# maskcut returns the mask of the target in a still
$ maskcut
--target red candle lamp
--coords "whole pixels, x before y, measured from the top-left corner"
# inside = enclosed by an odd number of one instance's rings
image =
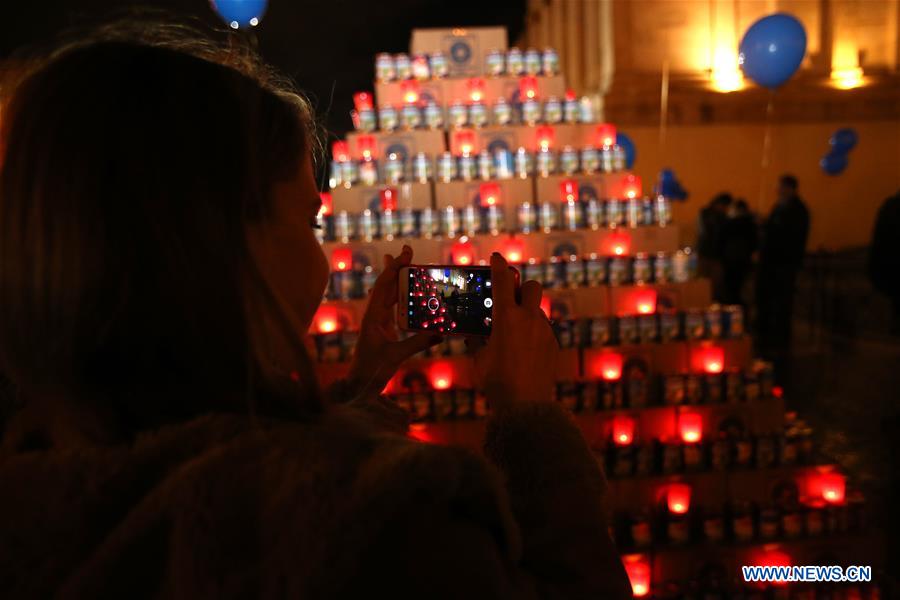
[[[634,419],[628,416],[618,415],[613,418],[612,426],[613,432],[612,436],[614,444],[618,446],[627,446],[633,443],[634,437],[635,423]]]
[[[632,293],[634,301],[634,310],[635,314],[652,314],[656,311],[657,301],[657,293],[655,289],[651,288],[637,288]]]
[[[321,205],[318,214],[319,218],[333,214],[333,201],[332,194],[327,191],[321,191],[320,194]]]
[[[352,266],[353,257],[351,248],[347,247],[342,247],[340,248],[335,248],[332,252],[332,269],[338,272],[342,272],[350,270]]]
[[[623,187],[623,194],[625,198],[632,199],[640,197],[642,194],[641,178],[633,174],[628,174],[625,179]]]
[[[474,252],[471,243],[464,237],[454,243],[451,249],[451,261],[453,264],[465,266],[472,265],[474,262]]]
[[[829,472],[818,475],[819,481],[818,481],[821,497],[826,502],[830,504],[843,504],[845,498],[846,482],[844,475],[836,472]]]
[[[519,79],[519,91],[521,100],[532,99],[536,99],[539,94],[538,81],[536,76],[524,76]]]
[[[618,230],[612,230],[605,238],[603,253],[608,256],[624,256],[630,254],[631,236],[626,231]]]
[[[602,147],[614,146],[616,139],[616,129],[614,125],[606,123],[602,123],[597,126],[595,132],[595,145]]]
[[[482,183],[479,187],[480,204],[484,207],[494,206],[500,204],[502,190],[499,183],[492,182],[490,183]]]
[[[537,147],[541,150],[549,150],[555,144],[555,131],[554,127],[548,125],[544,125],[536,128]]]
[[[577,96],[574,90],[570,88],[567,88],[564,97],[566,101],[573,101],[577,99]]]
[[[356,137],[356,154],[364,160],[372,160],[376,155],[377,142],[375,137],[371,135],[360,135]]]
[[[356,111],[371,110],[373,109],[373,100],[371,92],[362,91],[354,94],[353,96],[354,106]]]
[[[717,374],[723,372],[725,365],[725,359],[724,348],[717,346],[705,344],[694,348],[693,353],[693,362],[695,371],[710,374]]]
[[[472,78],[468,80],[467,85],[468,93],[470,101],[474,103],[483,102],[485,95],[485,81],[481,78]]]
[[[596,356],[594,368],[595,372],[602,379],[609,382],[620,380],[623,371],[624,359],[622,355],[616,352],[610,351],[602,351]]]
[[[453,378],[453,373],[451,365],[444,363],[436,363],[432,365],[429,373],[429,377],[432,387],[436,390],[446,390],[452,388]]]
[[[792,559],[788,554],[780,550],[778,544],[764,545],[762,550],[755,553],[747,564],[757,565],[763,567],[788,567],[792,566]],[[787,584],[787,580],[776,580],[769,582],[758,582],[755,587],[764,588],[770,585],[782,586]]]
[[[634,597],[645,597],[649,595],[651,588],[651,571],[649,561],[646,555],[627,555],[622,557],[623,564],[631,584]]]
[[[313,320],[314,328],[317,333],[322,334],[332,333],[338,330],[339,326],[339,322],[337,310],[332,306],[322,304],[318,309]]]
[[[668,485],[666,496],[667,507],[670,513],[678,515],[686,514],[689,510],[691,497],[691,488],[688,484],[680,483],[673,483]]]
[[[414,80],[406,80],[401,83],[401,92],[403,100],[406,104],[417,104],[420,98],[420,87],[418,81]]]
[[[680,436],[683,442],[690,444],[697,443],[702,440],[703,424],[703,420],[701,415],[697,413],[686,412],[678,414],[678,427]]]
[[[461,131],[454,132],[454,144],[457,150],[457,154],[467,156],[475,152],[475,137],[474,132],[466,130]]]
[[[575,180],[567,179],[560,182],[560,201],[564,203],[578,201],[579,197],[579,191],[578,184]]]
[[[333,160],[340,162],[346,162],[350,160],[350,151],[348,142],[340,140],[334,142],[332,145],[332,150]]]
[[[502,251],[503,255],[509,263],[516,264],[522,263],[524,259],[525,249],[524,241],[515,237],[509,237],[504,243]]]
[[[382,210],[387,211],[387,210],[394,211],[397,209],[397,189],[392,187],[382,188],[380,192],[380,201]]]

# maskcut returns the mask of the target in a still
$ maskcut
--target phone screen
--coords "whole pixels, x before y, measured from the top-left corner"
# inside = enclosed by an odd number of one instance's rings
[[[427,266],[409,266],[406,305],[407,329],[422,331],[435,331],[439,333],[486,336],[490,334],[492,317],[492,293],[489,267]]]

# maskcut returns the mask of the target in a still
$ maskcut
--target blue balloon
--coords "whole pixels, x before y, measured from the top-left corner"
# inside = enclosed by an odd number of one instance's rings
[[[740,44],[739,61],[744,73],[759,85],[769,88],[776,88],[789,80],[799,67],[806,52],[807,37],[803,26],[794,16],[784,13],[777,13],[759,19],[747,30]]]
[[[848,165],[848,156],[844,153],[833,151],[820,160],[820,167],[828,175],[834,176],[838,175],[845,170]]]
[[[836,131],[831,137],[829,141],[832,148],[832,152],[841,153],[845,154],[854,148],[858,141],[858,135],[855,129],[849,128],[843,128]]]
[[[617,132],[616,137],[616,144],[620,146],[625,152],[625,158],[626,168],[631,169],[636,159],[636,150],[633,142],[629,136],[621,132]]]
[[[258,24],[266,10],[267,6],[267,0],[211,0],[212,6],[225,22],[226,24],[235,29],[240,27],[255,26]]]

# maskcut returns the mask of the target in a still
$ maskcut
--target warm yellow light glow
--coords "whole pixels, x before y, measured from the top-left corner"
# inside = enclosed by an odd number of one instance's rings
[[[863,77],[863,71],[859,64],[859,56],[857,46],[851,43],[838,41],[835,45],[832,60],[831,80],[834,87],[841,89],[853,89],[862,86],[864,82]]]
[[[831,77],[834,86],[840,89],[854,89],[862,86],[864,82],[863,77],[863,70],[859,67],[839,70],[832,70]]]
[[[712,73],[711,77],[713,89],[720,92],[730,92],[739,90],[744,87],[743,75],[738,65],[738,54],[735,48],[724,46],[719,46],[714,53]]]

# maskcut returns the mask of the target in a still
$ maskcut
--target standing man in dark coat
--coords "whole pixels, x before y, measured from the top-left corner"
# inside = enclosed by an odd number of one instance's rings
[[[802,265],[810,226],[809,210],[799,196],[797,179],[792,175],[787,174],[780,177],[777,202],[763,223],[756,291],[757,299],[757,329],[760,354],[774,363],[776,383],[784,386],[788,378],[792,312],[797,274]]]
[[[750,211],[747,202],[743,199],[739,199],[734,202],[728,219],[723,228],[721,243],[722,247],[721,252],[723,267],[723,295],[721,299],[722,303],[745,305],[743,294],[744,285],[751,271],[753,254],[757,250],[758,240],[758,228],[755,217]]]

